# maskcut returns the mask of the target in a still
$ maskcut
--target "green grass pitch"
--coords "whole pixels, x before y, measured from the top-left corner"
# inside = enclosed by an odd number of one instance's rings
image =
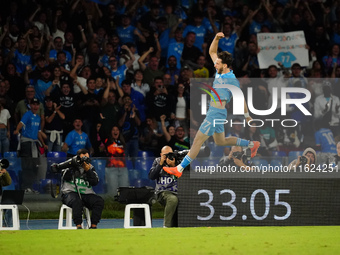
[[[103,254],[136,255],[153,254],[162,255],[171,254],[175,255],[184,254],[213,254],[244,255],[254,254],[258,255],[265,254],[297,254],[301,255],[320,254],[325,255],[340,254],[340,226],[314,226],[310,227],[249,227],[179,228],[165,229],[161,228],[147,229],[108,229],[86,230],[46,230],[0,231],[0,248],[1,254],[18,254],[22,255],[29,254],[36,254],[40,255],[51,254],[92,254],[99,255]]]

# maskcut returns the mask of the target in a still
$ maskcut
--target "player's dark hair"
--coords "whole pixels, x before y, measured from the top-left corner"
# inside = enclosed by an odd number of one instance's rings
[[[224,52],[221,52],[217,54],[218,58],[220,58],[222,61],[221,60],[222,64],[227,64],[227,65],[229,68],[232,64],[233,60],[232,56],[229,52],[225,51],[222,51]]]

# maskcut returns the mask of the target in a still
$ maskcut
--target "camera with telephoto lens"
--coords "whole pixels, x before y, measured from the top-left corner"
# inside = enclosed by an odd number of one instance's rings
[[[5,169],[9,167],[9,161],[6,159],[1,159],[0,162],[0,169]]]
[[[51,170],[53,173],[57,173],[61,172],[61,170],[68,168],[76,168],[81,167],[84,162],[88,164],[91,162],[90,158],[89,158],[85,156],[81,157],[77,155],[64,162],[57,164],[55,163],[51,165]]]
[[[128,55],[128,51],[125,49],[121,49],[119,53],[119,55]]]
[[[244,155],[243,151],[239,152],[238,150],[237,152],[233,152],[233,154],[232,154],[234,158],[236,158],[240,160],[241,160],[243,155]]]
[[[222,165],[233,165],[234,163],[234,158],[236,158],[242,161],[245,165],[250,166],[252,164],[251,157],[251,150],[248,148],[241,151],[237,151],[232,153],[233,157],[233,158],[227,158],[229,159],[220,163]]]
[[[174,152],[170,152],[166,154],[167,158],[170,160],[176,159],[176,161],[180,161],[188,154],[189,150],[184,150],[180,151],[176,150]],[[201,147],[199,152],[197,156],[198,157],[209,157],[210,153],[210,148],[206,146],[202,146],[204,147]]]
[[[301,156],[300,159],[300,164],[303,165],[307,164],[308,160],[306,156]]]

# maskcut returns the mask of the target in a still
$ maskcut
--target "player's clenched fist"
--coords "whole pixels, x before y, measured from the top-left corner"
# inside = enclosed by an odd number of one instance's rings
[[[216,34],[216,39],[218,39],[218,40],[222,38],[224,38],[224,33],[222,32],[220,32]]]

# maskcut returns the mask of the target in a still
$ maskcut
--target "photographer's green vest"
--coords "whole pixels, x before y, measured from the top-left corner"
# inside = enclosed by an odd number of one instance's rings
[[[82,175],[80,172],[80,175],[75,177],[75,179],[76,185],[75,185],[73,180],[71,181],[63,181],[62,183],[61,192],[65,194],[71,192],[77,192],[79,191],[80,194],[95,194],[95,193],[92,188],[92,187],[86,179],[86,174],[82,168],[81,169]],[[77,190],[78,187],[78,191]]]

